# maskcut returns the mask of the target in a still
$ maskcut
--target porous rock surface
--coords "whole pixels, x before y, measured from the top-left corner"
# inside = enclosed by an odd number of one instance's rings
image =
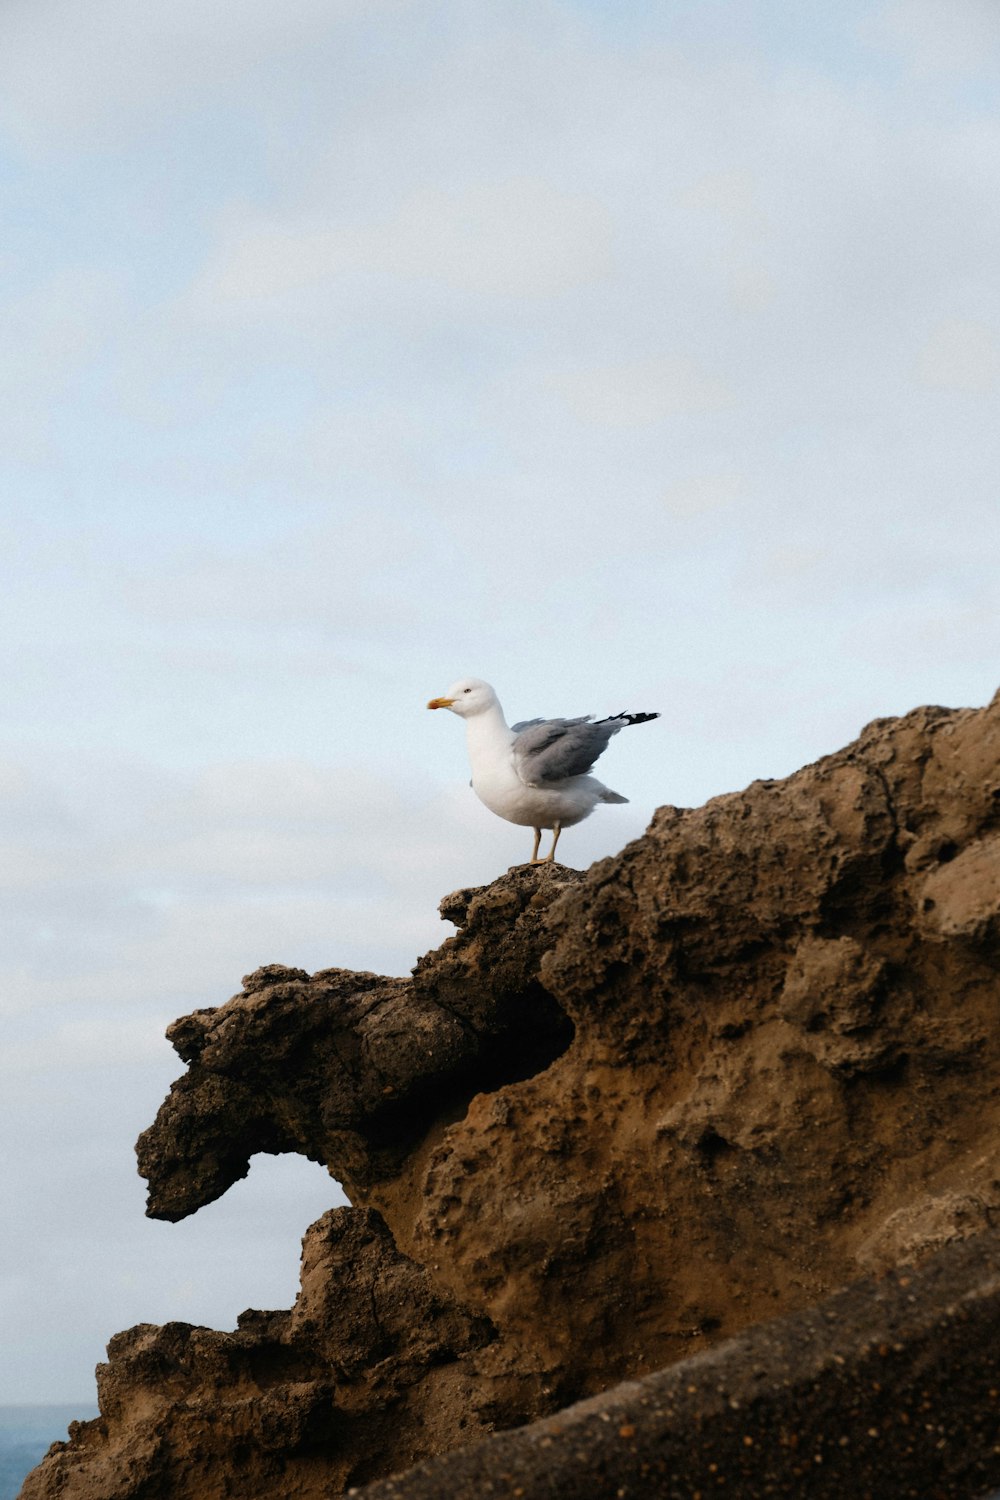
[[[326,1164],[356,1205],[324,1216],[305,1236],[302,1291],[291,1312],[245,1314],[236,1333],[146,1325],[115,1337],[99,1374],[101,1415],[54,1449],[24,1485],[23,1500],[332,1496],[658,1370],[778,1315],[804,1310],[865,1272],[881,1273],[986,1229],[1000,1204],[1000,695],[984,710],[925,709],[870,725],[854,744],[780,782],[760,782],[694,810],[661,807],[644,837],[584,873],[561,867],[517,868],[487,887],[446,897],[441,913],[459,929],[404,981],[331,969],[312,975],[274,965],[251,974],[233,1001],[179,1020],[169,1034],[188,1067],[138,1146],[152,1216],[177,1220],[223,1193],[259,1151],[298,1151]]]

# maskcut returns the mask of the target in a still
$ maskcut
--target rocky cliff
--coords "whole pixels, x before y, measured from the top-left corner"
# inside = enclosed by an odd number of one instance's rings
[[[258,1152],[298,1151],[327,1165],[355,1206],[326,1214],[304,1237],[301,1293],[291,1311],[244,1314],[236,1332],[147,1324],[116,1336],[98,1373],[101,1415],[54,1449],[24,1485],[23,1500],[212,1500],[216,1497],[330,1497],[667,1367],[766,1320],[807,1309],[864,1273],[881,1273],[987,1228],[1000,1204],[1000,693],[986,710],[925,709],[870,725],[854,744],[781,782],[761,782],[693,811],[662,807],[643,838],[583,874],[560,866],[516,868],[489,886],[446,897],[441,914],[458,929],[404,981],[331,969],[312,975],[275,965],[255,972],[230,1002],[180,1019],[169,1033],[187,1067],[137,1148],[153,1216],[177,1220],[225,1192]]]

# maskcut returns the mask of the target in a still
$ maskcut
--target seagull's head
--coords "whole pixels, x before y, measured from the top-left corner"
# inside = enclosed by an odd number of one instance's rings
[[[446,708],[463,718],[472,717],[487,710],[497,704],[497,697],[492,687],[482,680],[473,678],[464,678],[453,684],[444,696],[431,699],[426,706],[430,709]]]

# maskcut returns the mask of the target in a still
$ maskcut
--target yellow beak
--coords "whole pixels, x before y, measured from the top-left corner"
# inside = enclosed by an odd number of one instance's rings
[[[447,698],[434,698],[428,702],[427,709],[435,709],[451,707],[455,700]]]

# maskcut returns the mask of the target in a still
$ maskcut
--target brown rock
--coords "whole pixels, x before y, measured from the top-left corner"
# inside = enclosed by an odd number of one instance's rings
[[[357,1204],[379,1211],[351,1231],[310,1230],[297,1308],[231,1334],[143,1329],[135,1345],[114,1345],[99,1418],[37,1470],[25,1497],[144,1496],[197,1494],[173,1402],[195,1402],[207,1421],[198,1473],[229,1474],[230,1494],[269,1493],[280,1456],[285,1495],[317,1496],[461,1444],[489,1428],[515,1425],[659,1368],[775,1315],[806,1308],[859,1274],[979,1232],[1000,1202],[991,1168],[1000,1140],[1000,875],[1000,696],[983,711],[930,708],[870,725],[853,745],[782,782],[761,782],[695,810],[661,808],[644,837],[584,874],[560,867],[518,868],[487,887],[447,896],[441,912],[461,928],[402,982],[330,969],[310,977],[275,965],[251,975],[233,1001],[176,1022],[170,1034],[189,1068],[138,1145],[153,1215],[178,1219],[226,1190],[257,1151],[297,1150],[326,1164]],[[248,1456],[241,1470],[208,1426],[217,1416]],[[272,1359],[296,1372],[253,1387]],[[377,1317],[361,1306],[373,1284],[383,1288]],[[274,1353],[241,1354],[249,1337]],[[385,1399],[399,1404],[387,1438]]]
[[[110,1340],[107,1364],[98,1367],[99,1418],[78,1426],[70,1443],[56,1443],[22,1488],[23,1500],[76,1493],[116,1500],[137,1496],[158,1500],[246,1500],[273,1493],[295,1500],[329,1494],[380,1472],[407,1466],[424,1456],[490,1430],[476,1415],[476,1393],[469,1369],[470,1356],[495,1336],[486,1319],[469,1315],[439,1294],[423,1270],[397,1253],[386,1227],[374,1211],[348,1208],[330,1211],[309,1229],[303,1244],[302,1290],[291,1312],[245,1312],[233,1334],[178,1323],[136,1326]]]
[[[486,1496],[536,1500],[696,1500],[719,1494],[752,1500],[941,1500],[995,1495],[1000,1476],[1000,1449],[995,1440],[1000,1382],[1000,1282],[995,1271],[999,1243],[992,1233],[951,1247],[920,1269],[856,1283],[813,1308],[769,1322],[638,1381],[626,1381],[548,1418],[459,1448],[397,1475],[348,1492],[359,1500],[479,1500]]]

